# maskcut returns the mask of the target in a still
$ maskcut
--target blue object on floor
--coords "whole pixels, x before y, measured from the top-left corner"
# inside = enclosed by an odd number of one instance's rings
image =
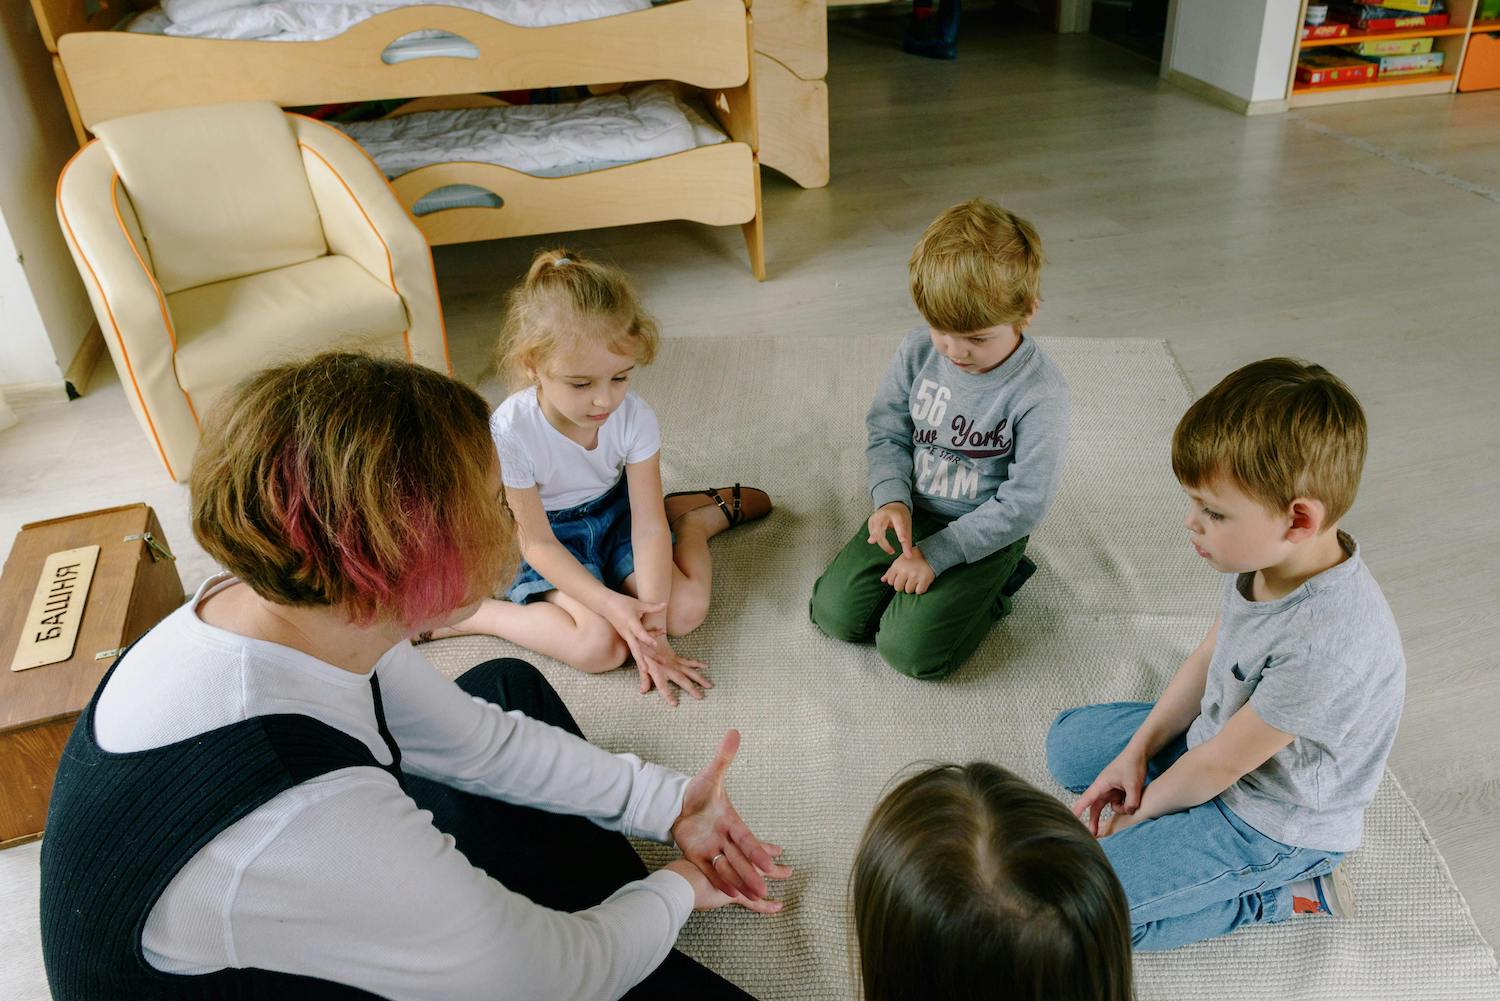
[[[902,47],[905,52],[929,58],[952,60],[957,59],[956,40],[960,15],[960,0],[940,0],[935,14],[921,18],[913,16],[902,42]]]

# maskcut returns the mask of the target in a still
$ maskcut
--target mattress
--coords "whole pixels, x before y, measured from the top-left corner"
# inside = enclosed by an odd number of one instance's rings
[[[423,112],[366,122],[333,123],[361,144],[390,179],[424,166],[447,162],[473,162],[494,164],[539,177],[563,177],[669,155],[727,141],[725,134],[709,122],[704,112],[683,101],[665,84],[652,84],[642,88],[566,103]],[[446,208],[480,206],[499,207],[499,197],[471,185],[454,185],[432,191],[417,202],[412,211],[419,216]]]
[[[314,41],[339,35],[364,19],[399,7],[438,4],[469,9],[521,27],[539,27],[597,19],[650,8],[653,0],[407,0],[403,3],[336,0],[168,0],[128,19],[118,26],[129,31],[185,37],[270,41]],[[399,38],[384,52],[384,61],[391,64],[418,58],[443,57],[478,58],[478,49],[465,39],[440,31],[420,31]]]
[[[339,35],[368,18],[407,6],[439,5],[467,9],[521,27],[544,27],[610,17],[650,8],[652,0],[165,0],[131,20],[127,30],[193,38],[236,39],[240,41],[288,42],[313,42]],[[418,32],[401,40],[459,42],[472,53],[472,45],[440,32]],[[462,50],[439,53],[462,57]]]

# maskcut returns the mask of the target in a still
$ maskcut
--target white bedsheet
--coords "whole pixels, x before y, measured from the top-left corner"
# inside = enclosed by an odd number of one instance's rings
[[[387,119],[337,125],[364,147],[388,177],[395,177],[423,166],[443,162],[479,162],[499,165],[538,176],[555,177],[678,153],[699,146],[725,142],[727,137],[674,95],[667,85],[654,84],[637,90],[594,97],[571,103],[423,112]]]
[[[139,16],[130,30],[152,31],[174,36],[277,41],[312,41],[336,36],[362,20],[398,7],[435,4],[469,9],[518,26],[539,27],[602,18],[649,8],[651,0],[406,0],[399,2],[364,0],[163,0],[158,17]]]

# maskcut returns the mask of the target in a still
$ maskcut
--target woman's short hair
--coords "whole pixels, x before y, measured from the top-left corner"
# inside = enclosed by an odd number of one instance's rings
[[[246,379],[219,402],[204,425],[190,480],[193,532],[204,550],[266,600],[289,606],[338,606],[359,623],[378,621],[415,625],[489,595],[515,559],[513,523],[498,497],[497,456],[488,429],[488,405],[475,391],[442,373],[408,362],[355,353],[330,353],[268,369]]]
[[[967,765],[939,764],[903,781],[876,806],[859,847],[850,888],[865,1001],[976,1001],[995,998],[1023,1001],[1123,1001],[1132,997],[1131,928],[1126,898],[1106,856],[1090,833],[1062,804],[1000,766],[977,761]]]

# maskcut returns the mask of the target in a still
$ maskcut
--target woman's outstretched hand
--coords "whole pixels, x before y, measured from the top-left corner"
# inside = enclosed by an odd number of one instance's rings
[[[791,876],[792,868],[776,863],[783,850],[777,845],[761,842],[747,827],[729,800],[724,789],[724,776],[738,749],[740,734],[731,728],[725,735],[713,760],[688,782],[679,819],[672,826],[673,838],[686,859],[694,864],[718,891],[732,898],[759,901],[767,896],[766,878],[783,879]]]

